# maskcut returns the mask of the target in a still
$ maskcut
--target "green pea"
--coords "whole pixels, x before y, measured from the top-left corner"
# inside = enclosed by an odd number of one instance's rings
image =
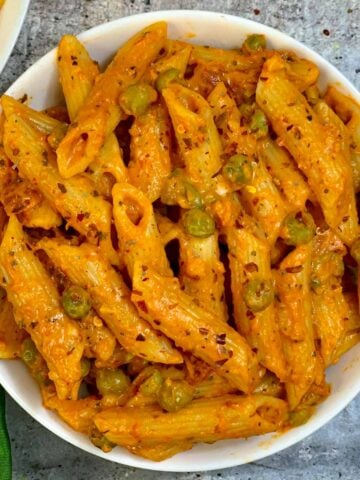
[[[268,125],[267,120],[265,114],[261,111],[262,110],[256,109],[251,118],[250,123],[250,131],[254,133],[255,133],[258,138],[265,136],[268,134]]]
[[[90,371],[91,363],[89,359],[87,358],[82,358],[80,363],[81,367],[81,375],[82,377],[86,377],[88,375]]]
[[[161,407],[165,410],[169,412],[175,412],[179,410],[187,405],[192,401],[193,397],[194,391],[193,387],[186,382],[182,380],[174,380],[166,379],[158,393],[158,402]]]
[[[264,35],[258,34],[250,34],[246,39],[243,44],[243,46],[246,50],[253,51],[264,50],[266,47],[266,39]]]
[[[156,89],[160,92],[165,88],[171,83],[179,78],[180,72],[177,68],[171,68],[159,74],[156,81]]]
[[[274,299],[274,292],[273,283],[269,280],[265,280],[258,278],[249,281],[246,285],[244,291],[244,299],[246,304],[252,311],[257,312],[261,311],[268,307],[272,303]]]
[[[91,308],[91,304],[90,297],[87,291],[82,288],[82,287],[74,285],[65,290],[62,296],[62,304],[65,311],[69,316],[73,318],[78,319],[85,317],[89,312]]]
[[[225,178],[231,182],[237,184],[247,184],[251,183],[253,176],[253,169],[250,161],[248,157],[244,155],[240,154],[236,154],[229,158],[229,159],[223,167],[222,172]]]
[[[352,257],[353,257],[358,264],[360,263],[360,238],[359,238],[352,244],[350,252]]]
[[[184,228],[187,233],[193,236],[202,238],[206,238],[213,234],[215,230],[215,221],[209,214],[202,210],[198,208],[193,208],[185,213],[183,219]]]
[[[286,217],[283,224],[284,234],[284,241],[289,245],[296,246],[305,244],[311,241],[315,234],[315,225],[312,216],[305,212],[300,214],[291,214]]]
[[[22,344],[21,353],[21,357],[25,364],[30,365],[34,363],[37,357],[38,353],[37,349],[33,340],[29,337],[24,340]]]
[[[120,104],[124,111],[129,115],[137,116],[142,115],[146,111],[150,104],[156,101],[157,97],[157,92],[150,85],[146,84],[136,84],[128,87],[123,92],[120,97]]]
[[[310,407],[305,407],[298,410],[289,413],[289,422],[292,427],[296,427],[305,424],[313,414],[314,408]]]
[[[96,373],[96,384],[97,388],[101,395],[106,395],[111,394],[120,395],[126,392],[130,386],[130,381],[123,371],[119,369],[99,369]]]
[[[156,370],[140,387],[140,391],[143,395],[148,396],[156,395],[159,391],[162,385],[164,380],[160,372]]]

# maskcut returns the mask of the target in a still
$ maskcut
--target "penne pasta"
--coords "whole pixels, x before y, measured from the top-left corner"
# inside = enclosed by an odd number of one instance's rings
[[[269,138],[265,138],[257,142],[257,150],[260,161],[264,164],[267,170],[270,174],[276,187],[285,198],[290,207],[295,210],[304,210],[307,200],[313,199],[313,195],[305,179],[297,167],[295,163],[287,151],[279,146],[274,141]]]
[[[253,179],[250,185],[241,190],[241,198],[245,206],[252,215],[258,221],[265,233],[266,238],[271,246],[274,244],[279,234],[282,223],[289,210],[289,207],[281,196],[279,191],[275,185],[270,174],[260,159],[255,166]]]
[[[195,182],[205,180],[209,180],[221,167],[221,144],[209,105],[203,97],[193,91],[178,84],[172,84],[165,88],[162,93],[164,98],[173,124],[176,138],[178,143],[182,158],[185,164],[185,169],[189,179]]]
[[[275,56],[265,63],[257,88],[256,98],[258,103],[268,117],[282,144],[288,149],[307,178],[310,186],[322,208],[326,221],[332,228],[337,229],[339,234],[346,243],[351,244],[358,234],[357,219],[354,191],[349,163],[342,153],[335,150],[333,140],[329,131],[324,128],[317,115],[303,96],[284,74],[283,67],[283,62]],[[349,226],[339,228],[340,224],[348,222]],[[323,148],[323,143],[327,142],[328,148]]]
[[[67,180],[63,179],[58,172],[53,162],[53,154],[47,146],[44,138],[29,125],[19,117],[13,115],[7,119],[5,127],[4,146],[9,157],[17,166],[21,175],[38,188],[47,200],[64,218],[71,226],[87,237],[89,241],[100,246],[104,250],[104,255],[114,263],[118,263],[118,257],[112,246],[110,233],[111,223],[111,205],[95,193],[93,186],[86,178],[78,177]]]
[[[184,292],[196,299],[200,307],[210,311],[218,318],[226,322],[228,318],[227,309],[224,300],[225,291],[224,286],[224,267],[220,260],[220,255],[218,243],[218,235],[215,233],[207,238],[197,238],[183,232],[179,239],[180,245],[180,249],[179,262],[180,266],[179,279]]]
[[[111,63],[99,78],[76,116],[76,123],[72,125],[57,149],[57,155],[59,171],[64,178],[68,178],[77,173],[83,172],[92,162],[98,154],[106,139],[113,132],[118,122],[125,117],[118,104],[118,100],[120,93],[140,79],[149,65],[157,56],[160,50],[164,47],[166,34],[166,22],[158,22],[146,28],[133,37],[119,50]]]
[[[270,262],[270,250],[268,244],[244,229],[229,228],[225,230],[227,244],[229,249],[228,255],[231,274],[231,286],[235,321],[237,329],[246,338],[250,345],[257,353],[258,361],[268,369],[273,372],[283,381],[287,377],[286,366],[275,309],[273,304],[274,288]]]
[[[65,273],[73,284],[81,286],[89,292],[93,301],[93,305],[99,316],[103,319],[118,341],[126,350],[133,354],[154,362],[166,363],[182,363],[182,358],[179,352],[174,349],[166,338],[153,330],[145,321],[140,318],[130,300],[130,292],[122,278],[101,256],[99,251],[95,247],[85,244],[79,247],[63,244],[52,239],[43,239],[39,244],[39,248],[43,249],[58,268]]]
[[[140,190],[129,184],[116,184],[113,189],[113,203],[114,207],[113,211],[115,224],[120,241],[119,243],[120,253],[124,260],[130,276],[132,279],[135,262],[139,261],[144,264],[152,266],[161,274],[168,275],[172,274],[159,233],[151,202]]]
[[[136,118],[130,130],[131,138],[131,158],[128,167],[128,171],[130,182],[145,194],[152,203],[160,197],[164,182],[171,172],[171,159],[170,155],[171,147],[171,139],[169,125],[169,118],[165,107],[161,102],[159,104],[152,106],[142,115]]]
[[[329,230],[328,231],[315,237],[312,264],[312,268],[311,283],[313,292],[312,297],[312,303],[315,333],[320,342],[320,351],[326,368],[334,362],[333,356],[338,344],[342,342],[346,327],[346,319],[348,315],[349,308],[342,290],[342,283],[341,281],[344,269],[343,260],[346,250],[340,241],[334,233]]]
[[[193,299],[182,291],[177,279],[160,275],[144,263],[140,262],[135,264],[133,276],[133,289],[131,297],[139,312],[146,319],[156,328],[174,340],[175,344],[185,350],[191,351],[194,355],[210,365],[220,375],[228,379],[230,383],[245,392],[251,392],[257,382],[258,368],[256,359],[243,337],[222,321],[209,312],[197,306]],[[161,292],[160,296],[154,293]],[[172,327],[176,325],[176,330]]]
[[[44,358],[48,366],[50,379],[54,381],[59,399],[76,398],[81,378],[80,362],[84,347],[84,344],[78,324],[66,316],[61,308],[59,296],[55,287],[40,262],[31,250],[27,246],[27,242],[21,227],[15,217],[11,216],[0,247],[0,266],[4,280],[3,286],[14,309],[15,322],[29,333],[37,348]]]
[[[312,319],[312,310],[310,286],[311,276],[311,265],[312,243],[296,247],[281,263],[278,271],[275,271],[277,301],[276,305],[279,324],[282,335],[282,343],[289,372],[289,377],[286,383],[286,391],[290,409],[294,410],[315,380],[317,365],[317,353],[315,347]]]
[[[248,396],[243,397],[228,395],[211,399],[201,399],[195,400],[188,406],[176,413],[164,413],[158,408],[150,407],[143,409],[120,408],[108,409],[99,413],[95,417],[95,423],[98,429],[105,434],[106,438],[115,443],[124,446],[129,449],[140,446],[151,447],[156,443],[179,442],[191,439],[191,443],[204,442],[211,443],[217,440],[228,438],[248,437],[249,435],[266,433],[277,429],[287,421],[287,407],[284,401],[273,397],[259,396]],[[198,428],[199,423],[203,428]]]

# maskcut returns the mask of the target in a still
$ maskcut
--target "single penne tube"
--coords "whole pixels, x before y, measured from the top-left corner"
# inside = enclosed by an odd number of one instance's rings
[[[273,397],[261,396],[247,396],[227,395],[222,397],[197,399],[184,408],[175,413],[165,413],[157,407],[137,408],[112,408],[99,412],[95,417],[94,421],[100,432],[104,433],[107,439],[119,445],[129,448],[139,446],[151,446],[155,443],[179,442],[191,439],[192,443],[204,442],[208,443],[227,438],[237,438],[263,434],[279,429],[286,422],[288,414],[287,405],[284,401]]]
[[[57,169],[53,157],[53,153],[48,146],[44,137],[20,117],[13,115],[6,120],[4,139],[4,145],[6,152],[11,160],[17,167],[21,176],[26,179],[40,191],[54,209],[61,214],[68,224],[84,235],[91,243],[100,245],[105,257],[115,264],[119,263],[119,258],[112,245],[111,238],[111,205],[98,195],[93,185],[87,178],[77,177],[66,180],[62,178]]]
[[[97,63],[92,60],[83,44],[73,35],[64,35],[58,44],[57,55],[57,63],[60,83],[63,91],[69,117],[72,123],[75,119],[80,109],[86,100],[94,84],[96,78],[100,72]]]
[[[11,216],[0,247],[0,266],[4,281],[3,285],[14,310],[14,316],[18,325],[26,329],[41,354],[44,358],[49,368],[49,378],[54,381],[59,399],[76,398],[81,379],[81,371],[80,362],[84,348],[84,344],[78,324],[65,315],[61,307],[59,295],[56,288],[39,260],[28,247],[27,240],[18,221],[15,216]]]
[[[296,164],[287,151],[279,146],[276,142],[267,137],[258,141],[257,146],[258,155],[261,160],[272,177],[274,183],[277,187],[280,193],[284,195],[289,205],[295,210],[304,210],[306,201],[314,197],[305,179],[297,167]]]
[[[353,155],[350,149],[350,136],[346,127],[342,121],[324,101],[320,101],[315,105],[314,110],[318,115],[321,121],[331,134],[329,137],[333,140],[334,150],[340,152],[346,160],[347,163],[351,166],[353,183],[355,190],[356,190],[355,180],[357,176],[358,163],[352,161]],[[358,229],[358,218],[355,201],[352,201],[349,207],[349,214],[343,218],[337,228],[338,235],[344,239],[351,238]]]
[[[274,182],[272,177],[260,159],[254,166],[254,173],[252,183],[241,190],[241,198],[245,206],[260,224],[265,233],[266,239],[272,247],[280,233],[281,226],[284,219],[289,211],[289,206],[281,195]]]
[[[131,156],[128,167],[128,171],[130,182],[144,193],[152,203],[160,197],[164,181],[169,175],[171,171],[171,160],[170,155],[171,149],[170,120],[165,107],[161,102],[152,106],[142,115],[136,117],[130,130],[131,138],[130,150]]]
[[[350,164],[341,152],[337,151],[330,132],[324,126],[305,98],[286,76],[283,66],[283,62],[279,56],[274,56],[265,63],[257,86],[256,97],[258,103],[269,119],[282,144],[287,148],[307,178],[310,186],[321,206],[328,225],[335,229],[346,220],[355,218],[351,223],[352,228],[346,228],[343,232],[342,238],[349,244],[358,236],[355,203],[355,197]],[[329,144],[328,148],[324,149],[324,143]]]
[[[231,287],[234,311],[234,317],[237,329],[247,340],[250,345],[257,353],[258,361],[268,369],[273,372],[283,381],[287,376],[286,365],[278,323],[273,303],[274,293],[274,282],[271,271],[270,249],[268,243],[260,239],[245,229],[229,228],[224,231],[229,251],[228,255],[231,274]]]
[[[312,247],[311,243],[299,246],[294,250],[282,261],[278,270],[274,272],[276,283],[276,305],[279,324],[282,335],[282,343],[289,373],[289,377],[285,384],[288,401],[291,411],[297,406],[315,380],[317,373],[317,354],[315,346],[310,286],[311,276],[311,265]]]
[[[7,118],[14,114],[20,117],[41,132],[49,135],[56,129],[65,130],[67,126],[65,124],[43,112],[35,110],[24,103],[22,103],[7,95],[3,95],[1,98],[1,104],[5,117]]]
[[[93,302],[93,306],[99,315],[105,322],[120,344],[129,352],[150,361],[169,364],[174,363],[182,363],[182,358],[179,352],[171,346],[170,342],[163,336],[153,330],[147,322],[140,318],[134,306],[130,300],[130,292],[121,276],[103,258],[97,248],[85,243],[79,247],[63,244],[53,239],[43,239],[38,243],[38,247],[44,250],[57,267],[67,275],[72,283],[80,286],[89,292]]]
[[[107,137],[112,133],[118,123],[124,116],[118,101],[121,92],[129,86],[138,82],[151,62],[155,60],[158,54],[165,44],[167,27],[165,22],[158,22],[147,27],[139,32],[121,47],[104,73],[100,75],[79,111],[74,122],[57,149],[58,165],[60,173],[65,179],[85,170],[92,162],[98,154]]]
[[[180,267],[179,278],[185,293],[197,299],[198,303],[201,307],[210,311],[218,318],[226,322],[228,318],[227,308],[225,303],[224,272],[224,267],[220,260],[220,255],[218,243],[218,236],[217,232],[206,238],[198,238],[183,232],[179,238],[180,248],[179,263]]]
[[[96,63],[92,60],[83,44],[74,35],[65,35],[61,40],[58,47],[58,68],[60,81],[66,102],[69,115],[71,122],[74,122],[79,110],[85,102],[100,72]],[[106,197],[110,197],[112,187],[110,174],[117,181],[126,181],[127,177],[126,168],[123,162],[122,153],[117,140],[115,134],[110,134],[103,146],[94,160],[89,166],[86,171],[89,175],[99,193]]]
[[[19,358],[21,355],[21,348],[23,340],[27,337],[26,331],[18,326],[15,320],[11,303],[4,297],[0,301],[0,359],[8,359]]]
[[[177,278],[161,275],[142,262],[138,262],[134,265],[132,299],[140,314],[146,319],[157,329],[173,340],[175,344],[184,350],[192,352],[194,356],[209,364],[220,375],[225,377],[232,385],[245,392],[251,392],[258,380],[258,367],[255,355],[241,335],[212,313],[198,306],[192,297],[183,292]]]
[[[211,108],[205,99],[199,94],[194,91],[182,86],[178,84],[171,84],[162,91],[174,128],[175,134],[185,166],[186,173],[191,181],[197,182],[208,180],[221,169],[221,144],[218,132],[213,119]]]
[[[320,343],[320,352],[326,367],[333,363],[333,356],[339,343],[341,343],[346,331],[346,320],[349,316],[349,306],[344,295],[342,285],[342,278],[344,269],[343,260],[346,250],[335,234],[330,230],[314,237],[313,246],[312,271],[311,278],[312,292],[312,303],[314,323],[314,332],[316,337]]]
[[[152,204],[145,194],[131,184],[119,183],[114,186],[112,193],[113,195],[113,210],[114,220],[119,239],[119,244],[120,254],[124,261],[131,277],[133,276],[134,265],[137,260],[144,264],[152,266],[161,274],[166,275],[172,274],[166,255],[157,225]]]

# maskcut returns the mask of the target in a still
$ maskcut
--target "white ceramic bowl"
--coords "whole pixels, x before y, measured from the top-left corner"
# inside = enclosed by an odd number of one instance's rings
[[[19,361],[0,361],[0,381],[9,394],[34,418],[49,430],[70,443],[86,451],[111,461],[142,468],[157,470],[178,472],[211,470],[239,465],[266,457],[292,445],[314,432],[340,412],[356,395],[360,390],[360,344],[345,355],[337,365],[330,368],[326,375],[332,386],[332,392],[328,399],[318,407],[316,412],[307,424],[284,433],[251,438],[247,440],[228,440],[209,445],[197,445],[191,450],[159,463],[152,462],[132,455],[124,449],[116,448],[110,453],[106,454],[92,445],[88,438],[81,434],[75,432],[58,418],[56,414],[43,408],[37,387],[30,377],[25,368]],[[290,37],[269,27],[239,17],[200,11],[166,11],[143,14],[120,19],[94,28],[80,35],[80,39],[84,42],[93,57],[103,63],[108,61],[120,45],[132,35],[150,23],[165,19],[169,25],[169,33],[172,38],[189,39],[195,43],[227,48],[238,47],[249,33],[264,33],[272,47],[292,50],[316,63],[321,69],[321,84],[340,83],[347,92],[360,102],[360,95],[345,77],[319,55]],[[56,52],[53,50],[42,58],[17,80],[7,93],[18,98],[27,93],[32,100],[31,105],[38,109],[59,103],[60,96],[56,68]]]
[[[6,0],[4,5],[0,11],[0,74],[3,69],[13,49],[19,34],[26,15],[27,10],[31,0]]]

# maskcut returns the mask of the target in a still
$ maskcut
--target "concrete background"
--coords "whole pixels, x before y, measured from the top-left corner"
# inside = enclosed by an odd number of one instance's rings
[[[78,33],[98,24],[120,17],[147,11],[178,8],[212,10],[241,16],[267,24],[289,34],[319,52],[342,71],[356,86],[360,89],[360,2],[356,0],[224,0],[32,0],[28,15],[13,53],[4,71],[0,76],[0,92],[4,92],[19,75],[56,44],[63,33]],[[337,479],[356,480],[360,479],[360,398],[358,397],[334,420],[306,440],[279,454],[255,463],[235,468],[208,473],[181,474],[150,472],[117,465],[91,456],[57,438],[34,421],[9,398],[7,416],[13,452],[13,480],[69,480],[104,480],[117,479],[140,480],[213,480],[223,478],[235,480],[333,480]],[[323,30],[327,30],[331,33],[327,36]]]

